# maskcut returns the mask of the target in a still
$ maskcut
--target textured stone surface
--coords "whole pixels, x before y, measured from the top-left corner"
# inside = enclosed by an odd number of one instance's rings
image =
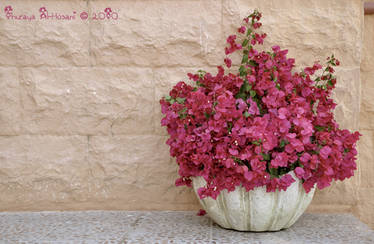
[[[372,178],[374,174],[374,169],[373,165],[374,161],[374,155],[372,151],[373,151],[374,145],[374,132],[373,130],[369,130],[361,129],[360,132],[362,136],[359,143],[360,155],[359,154],[360,166],[360,186],[366,188],[373,188],[374,190],[374,182]]]
[[[0,135],[16,135],[20,133],[21,128],[20,124],[22,117],[20,113],[21,109],[20,97],[19,80],[19,72],[17,68],[13,67],[0,67]]]
[[[353,69],[351,68],[344,68],[336,67],[336,75],[339,79],[336,87],[333,92],[333,98],[337,105],[335,109],[335,120],[339,123],[341,128],[349,129],[351,131],[357,130],[359,126],[360,96],[361,89],[360,72],[360,68],[358,67]]]
[[[374,196],[374,187],[370,187],[360,186],[358,194],[359,198],[358,199],[359,204],[356,205],[354,209],[354,214],[360,218],[363,222],[367,224],[373,229],[374,229],[374,220],[373,222],[374,216],[374,210],[373,212],[374,206],[374,200],[373,202]],[[364,179],[368,180],[368,177]]]
[[[305,214],[291,228],[277,232],[256,233],[252,232],[241,232],[223,229],[212,223],[208,217],[198,217],[192,212],[177,212],[103,211],[90,211],[88,212],[66,212],[4,213],[0,213],[0,242],[5,244],[16,243],[126,243],[140,244],[145,243],[268,243],[288,243],[292,244],[309,243],[321,243],[325,244],[336,243],[374,243],[374,232],[352,215],[339,215]]]
[[[68,203],[81,198],[86,191],[85,186],[88,179],[87,162],[87,141],[85,137],[79,136],[34,136],[25,135],[21,136],[0,136],[0,159],[1,163],[0,174],[1,210],[9,210],[37,208],[40,209],[49,205],[55,205],[56,209],[61,204]]]
[[[374,24],[374,16],[372,15],[365,15],[364,20],[364,37],[363,41],[362,52],[361,69],[363,73],[364,74],[368,72],[373,72],[374,54],[374,49],[372,48],[373,44],[374,32],[374,28],[372,28]],[[370,2],[372,1],[365,0],[365,2]]]
[[[171,162],[164,136],[127,136],[107,137],[95,136],[90,139],[90,156],[89,161],[93,179],[92,192],[95,192],[94,200],[103,202],[108,201],[115,201],[122,202],[123,206],[118,206],[119,208],[138,209],[161,209],[165,208],[164,204],[175,204],[180,210],[189,205],[196,204],[195,198],[184,189],[179,189],[174,186],[175,176],[177,169],[176,164]]]
[[[289,50],[290,57],[296,57],[297,69],[318,59],[322,61],[333,51],[343,64],[338,71],[338,86],[335,97],[339,103],[336,113],[337,120],[346,128],[357,129],[360,104],[360,69],[363,13],[361,0],[288,0],[284,1],[236,0],[232,1],[178,0],[134,1],[73,0],[57,1],[7,0],[0,3],[0,210],[54,210],[115,209],[190,210],[200,208],[190,188],[174,187],[178,166],[168,155],[165,128],[160,127],[161,114],[158,101],[177,81],[186,80],[186,73],[203,69],[215,72],[214,66],[222,63],[226,35],[234,32],[244,15],[257,8],[263,12],[264,29],[268,34],[266,48],[276,43]],[[316,192],[310,211],[353,211],[368,222],[373,220],[367,212],[374,208],[367,202],[358,206],[359,199],[364,199],[364,193],[357,191],[360,181],[367,190],[373,185],[366,178],[371,170],[370,161],[351,180],[334,184],[331,188]],[[360,127],[371,133],[373,108],[371,96],[370,70],[373,58],[370,37],[365,42],[363,64],[363,97]],[[27,21],[7,20],[3,8],[11,4],[15,14],[34,14],[38,19],[40,7],[45,6],[49,12],[69,14],[76,10],[76,19],[71,21],[43,20]],[[118,20],[81,20],[78,14],[85,10],[92,16],[108,7],[118,14]],[[363,150],[371,151],[371,139],[367,138]],[[374,30],[366,27],[369,37]],[[364,20],[372,24],[372,16]],[[364,159],[370,160],[371,154],[367,153]]]
[[[360,128],[367,130],[374,130],[374,123],[372,123],[372,119],[374,116],[374,99],[373,101],[374,87],[373,79],[374,75],[374,71],[373,69],[369,71],[364,71],[363,69],[361,73],[362,79],[362,86],[361,103],[360,124]]]
[[[223,9],[224,36],[230,34],[234,28],[237,28],[239,22],[254,9],[258,9],[263,12],[263,31],[268,33],[266,48],[276,44],[289,51],[289,55],[295,58],[298,66],[310,65],[316,60],[324,61],[329,54],[333,53],[342,60],[343,67],[358,67],[360,61],[361,35],[361,11],[362,6],[360,0],[346,1],[335,0],[329,1],[290,0],[286,1],[268,0],[270,1],[246,0],[223,0]]]
[[[360,118],[360,132],[362,135],[359,145],[359,178],[358,203],[354,209],[354,213],[363,221],[374,229],[374,184],[373,180],[374,170],[374,123],[373,124],[374,116],[374,104],[373,100],[374,92],[374,71],[373,67],[374,61],[374,15],[365,15],[363,55],[362,56],[361,70],[362,78],[362,86]]]
[[[211,0],[179,1],[157,0],[159,1],[90,1],[91,11],[96,12],[110,6],[114,11],[118,11],[119,21],[96,22],[91,24],[92,41],[91,45],[94,64],[105,65],[115,65],[120,64],[146,66],[170,66],[174,65],[189,66],[201,66],[208,63],[209,55],[223,51],[217,48],[221,40],[221,3]]]
[[[14,124],[22,123],[23,133],[30,134],[51,134],[64,135],[69,134],[92,135],[105,134],[109,135],[118,134],[151,134],[153,130],[153,111],[154,97],[153,74],[151,69],[134,67],[114,68],[46,68],[22,68],[20,77],[22,112],[23,117],[22,121],[13,121]]]
[[[54,13],[59,14],[72,15],[75,10],[78,14],[82,11],[88,11],[87,2],[82,0],[75,0],[63,1],[53,0],[48,2],[39,0],[9,0],[1,2],[0,27],[0,65],[6,65],[29,66],[84,66],[89,64],[89,26],[87,21],[78,21],[79,15],[76,14],[76,20],[68,21],[63,21],[39,19],[39,8],[44,6],[48,11],[50,15]],[[4,6],[12,5],[14,17],[22,15],[30,16],[35,15],[35,21],[7,19],[4,12]]]

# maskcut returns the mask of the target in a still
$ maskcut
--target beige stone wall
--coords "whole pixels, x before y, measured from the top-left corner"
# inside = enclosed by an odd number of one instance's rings
[[[333,52],[341,60],[342,66],[338,69],[339,83],[335,96],[339,104],[336,115],[342,126],[351,129],[357,129],[359,124],[360,90],[360,69],[363,14],[361,0],[267,0],[197,0],[111,1],[97,0],[33,1],[0,1],[0,211],[36,210],[121,209],[184,210],[198,208],[197,202],[190,189],[174,187],[177,167],[169,157],[165,129],[160,127],[161,116],[158,101],[174,83],[186,78],[186,73],[200,69],[215,70],[214,66],[222,63],[225,37],[236,29],[243,17],[257,7],[263,13],[264,30],[269,34],[267,47],[276,44],[288,49],[290,55],[296,58],[298,67],[324,59]],[[358,188],[360,182],[359,175],[347,181],[338,183],[317,193],[309,211],[352,211],[358,206],[364,213],[365,206],[357,204],[362,195]],[[27,21],[7,20],[3,11],[4,6],[11,4],[16,14],[38,14],[38,9],[43,5],[51,12],[67,13],[78,12],[77,19],[70,21],[44,20]],[[108,6],[119,15],[118,20],[81,20],[78,13],[85,11],[91,14],[103,11]]]
[[[365,222],[369,224],[374,229],[374,183],[373,179],[374,173],[374,112],[374,37],[374,15],[365,15],[364,24],[364,39],[362,52],[361,75],[362,86],[361,100],[360,123],[359,125],[361,134],[363,135],[359,144],[360,148],[360,178],[358,194],[358,201],[359,203],[354,210],[357,215]]]

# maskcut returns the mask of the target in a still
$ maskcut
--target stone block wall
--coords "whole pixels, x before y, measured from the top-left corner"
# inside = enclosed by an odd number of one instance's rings
[[[361,74],[361,80],[362,84],[360,116],[359,127],[362,135],[359,145],[359,155],[360,165],[358,195],[358,204],[353,211],[365,222],[369,224],[374,229],[374,183],[373,179],[374,171],[374,155],[373,151],[374,147],[374,69],[374,15],[365,15],[364,20],[364,37],[362,53]]]
[[[235,31],[242,18],[256,8],[263,12],[264,31],[268,33],[266,48],[276,44],[289,50],[289,55],[296,58],[297,70],[318,60],[324,61],[332,52],[340,59],[342,64],[337,73],[339,78],[335,96],[339,104],[335,115],[343,128],[358,129],[360,105],[360,68],[363,22],[362,0],[287,0],[283,1],[273,0],[173,0],[126,0],[61,0],[36,1],[7,0],[0,3],[0,211],[75,210],[98,209],[147,210],[184,210],[199,209],[198,204],[190,189],[174,186],[177,168],[173,160],[169,157],[165,129],[160,127],[161,114],[158,101],[177,81],[186,80],[186,73],[200,69],[215,71],[215,66],[223,63],[226,36]],[[337,183],[325,190],[317,192],[309,211],[356,211],[360,197],[360,175],[367,174],[361,170],[350,180]],[[35,16],[35,20],[21,20],[14,17],[7,19],[4,6],[12,6],[14,16]],[[56,17],[40,20],[41,6]],[[112,8],[111,19],[100,20],[104,8]],[[70,14],[75,19],[65,20],[56,18]],[[83,12],[87,13],[88,19],[84,18]]]

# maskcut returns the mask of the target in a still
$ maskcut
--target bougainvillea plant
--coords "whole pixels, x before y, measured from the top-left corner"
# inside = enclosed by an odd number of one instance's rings
[[[176,185],[184,185],[191,186],[191,177],[202,176],[208,184],[198,190],[200,198],[211,196],[214,200],[223,189],[230,191],[241,185],[248,191],[256,187],[265,186],[268,192],[287,189],[295,180],[288,172],[293,171],[301,181],[306,192],[310,191],[316,184],[319,189],[329,186],[332,180],[343,180],[352,176],[356,167],[356,143],[360,135],[357,131],[353,133],[345,129],[340,129],[338,124],[334,119],[333,110],[336,105],[331,98],[331,93],[337,83],[334,74],[334,67],[339,65],[339,61],[332,55],[328,58],[324,67],[317,62],[299,72],[293,71],[295,60],[287,57],[287,50],[281,50],[279,46],[273,46],[271,51],[260,51],[255,48],[265,40],[266,34],[259,33],[261,12],[255,11],[243,20],[243,25],[237,30],[238,34],[228,36],[225,51],[226,57],[224,61],[226,67],[218,66],[218,71],[216,75],[202,71],[188,75],[193,85],[181,81],[175,85],[168,95],[160,100],[162,111],[165,116],[160,123],[166,127],[170,137],[167,141],[171,156],[176,157],[180,177],[176,181]],[[242,52],[242,59],[237,72],[233,73],[229,72],[232,62],[228,55],[235,52]]]

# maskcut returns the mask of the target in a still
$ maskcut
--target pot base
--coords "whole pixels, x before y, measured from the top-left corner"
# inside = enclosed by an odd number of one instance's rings
[[[301,181],[291,172],[292,176],[296,181],[284,191],[266,192],[266,187],[258,187],[248,192],[242,187],[237,187],[234,191],[230,192],[226,190],[221,191],[216,200],[209,197],[202,199],[198,197],[201,204],[212,220],[220,226],[226,229],[232,229],[240,231],[252,231],[256,232],[271,231],[278,231],[282,229],[286,229],[293,225],[306,209],[314,196],[315,187],[307,194],[302,186]],[[193,187],[196,194],[198,189],[206,184],[205,180],[201,177],[195,177],[193,180]]]

